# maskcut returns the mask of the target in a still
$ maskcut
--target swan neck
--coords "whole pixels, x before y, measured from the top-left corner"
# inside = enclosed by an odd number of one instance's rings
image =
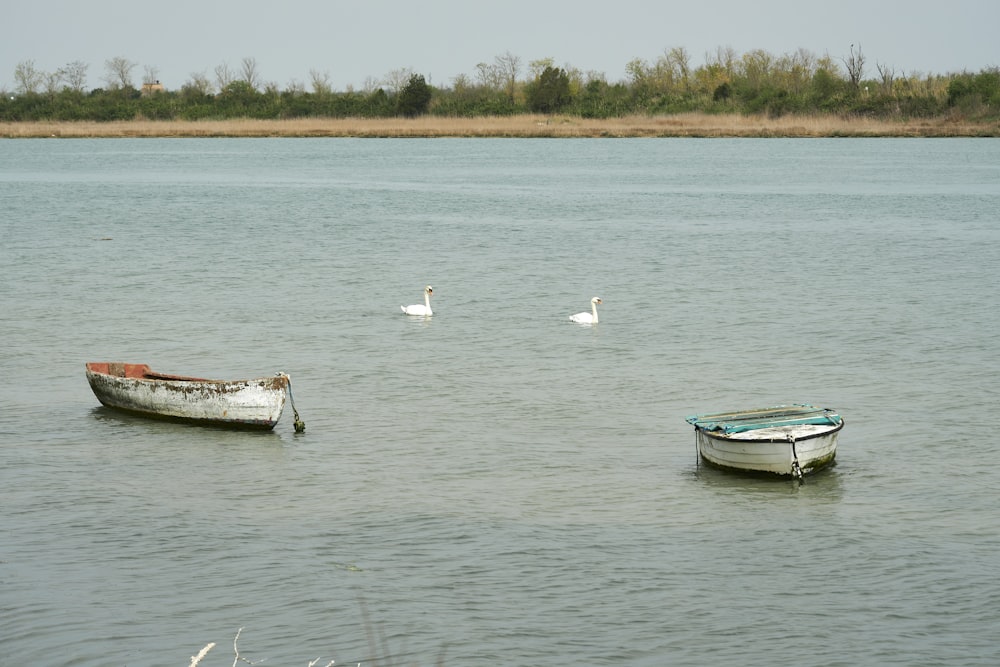
[[[592,307],[593,323],[598,323],[597,303],[592,303]]]

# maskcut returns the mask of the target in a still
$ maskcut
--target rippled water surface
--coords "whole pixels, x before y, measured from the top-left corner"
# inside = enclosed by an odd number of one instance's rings
[[[185,665],[208,642],[217,642],[201,666],[231,665],[237,630],[241,657],[270,664],[462,665],[994,665],[1000,649],[999,445],[991,427],[1000,370],[1000,142],[993,140],[169,140],[4,140],[0,150],[0,665]],[[86,384],[82,368],[89,359],[144,362],[160,371],[230,378],[289,372],[306,433],[295,435],[289,409],[273,433],[241,433],[138,419],[101,408]],[[686,415],[802,401],[838,409],[845,417],[836,466],[799,484],[727,475],[698,466]],[[434,285],[433,319],[403,317],[399,305],[419,302],[425,284]],[[569,323],[594,295],[603,298],[597,327]]]

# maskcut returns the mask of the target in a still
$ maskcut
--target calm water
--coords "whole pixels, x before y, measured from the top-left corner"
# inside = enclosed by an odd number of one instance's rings
[[[1000,617],[1000,446],[990,421],[1000,399],[1000,140],[189,140],[31,140],[0,144],[0,665],[185,665],[208,642],[218,642],[201,665],[231,665],[236,631],[240,656],[269,664],[459,665],[817,665],[996,665]],[[86,360],[143,361],[162,371],[232,378],[288,371],[306,434],[294,435],[290,409],[273,433],[247,434],[140,420],[100,408],[83,377]],[[804,401],[840,410],[846,419],[836,467],[797,484],[735,477],[699,467],[687,414]],[[435,286],[432,320],[402,317],[399,305],[419,302],[425,283]],[[567,315],[587,309],[592,295],[604,298],[597,327],[573,325]]]

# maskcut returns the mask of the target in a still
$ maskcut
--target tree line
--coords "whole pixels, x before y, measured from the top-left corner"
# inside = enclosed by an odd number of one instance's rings
[[[477,65],[474,75],[457,75],[448,86],[431,86],[423,75],[408,69],[394,70],[379,80],[369,80],[360,90],[333,91],[328,74],[311,70],[309,87],[295,81],[283,88],[263,81],[254,58],[244,58],[240,67],[216,66],[213,78],[196,73],[177,90],[165,89],[159,82],[156,68],[146,67],[141,84],[136,88],[134,76],[137,64],[121,56],[105,61],[104,87],[86,90],[88,65],[77,60],[51,73],[37,69],[32,61],[19,62],[14,72],[15,90],[1,91],[0,116],[1,121],[39,121],[190,120],[239,118],[286,119],[310,117],[371,118],[430,115],[450,117],[502,116],[528,113],[561,114],[600,118],[692,112],[783,115],[815,113],[853,115],[883,119],[949,116],[969,120],[1000,119],[1000,68],[993,66],[978,71],[938,75],[904,74],[878,61],[872,67],[860,47],[850,46],[849,54],[839,59],[817,56],[804,49],[778,56],[759,49],[740,54],[722,47],[696,67],[684,48],[670,48],[652,62],[637,58],[627,64],[625,81],[608,82],[603,74],[556,65],[551,57],[526,64],[509,52]]]

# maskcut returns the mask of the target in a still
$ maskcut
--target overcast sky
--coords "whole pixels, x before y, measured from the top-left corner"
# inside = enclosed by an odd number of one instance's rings
[[[260,79],[284,89],[295,81],[310,89],[311,70],[327,74],[334,90],[359,89],[393,71],[413,70],[434,85],[449,86],[460,73],[474,78],[477,63],[491,63],[508,52],[521,60],[523,79],[530,61],[551,57],[556,65],[604,74],[609,82],[626,81],[626,64],[637,57],[651,64],[670,48],[684,47],[696,68],[720,48],[733,48],[739,55],[758,48],[777,56],[804,49],[818,56],[830,55],[840,64],[859,45],[867,61],[866,75],[874,77],[876,63],[891,67],[898,74],[945,74],[1000,66],[1000,2],[996,0],[836,0],[820,3],[803,0],[692,0],[682,3],[665,0],[497,0],[430,0],[426,2],[390,0],[286,0],[277,3],[258,0],[11,0],[0,13],[0,90],[15,90],[14,72],[18,62],[33,61],[36,68],[49,73],[77,60],[88,64],[88,88],[103,87],[107,60],[121,56],[138,65],[133,72],[136,86],[151,67],[167,89],[176,90],[200,73],[214,82],[216,66],[225,64],[238,73],[244,58],[255,59]]]

